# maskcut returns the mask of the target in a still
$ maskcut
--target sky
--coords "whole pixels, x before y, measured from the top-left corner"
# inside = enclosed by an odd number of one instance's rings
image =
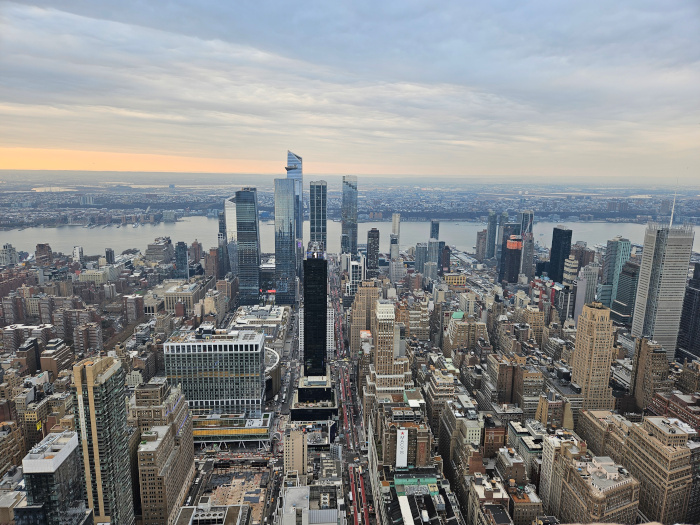
[[[631,1],[450,1],[257,2],[107,0],[12,2],[0,1],[0,169],[26,169],[264,173],[284,173],[287,148],[304,157],[304,174],[347,174],[413,177],[512,177],[564,181],[584,177],[700,185],[700,4],[697,0]]]

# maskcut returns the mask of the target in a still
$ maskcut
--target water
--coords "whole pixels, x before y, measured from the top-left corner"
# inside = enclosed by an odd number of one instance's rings
[[[54,251],[71,253],[74,245],[82,246],[86,255],[102,254],[107,247],[113,248],[117,254],[132,247],[144,251],[148,243],[161,236],[170,236],[173,242],[184,241],[190,244],[196,239],[203,244],[204,250],[217,245],[218,220],[205,217],[188,217],[175,223],[148,224],[135,228],[129,225],[125,227],[87,228],[80,226],[65,226],[57,228],[38,227],[0,232],[0,244],[11,243],[16,249],[33,253],[37,243],[49,243]],[[603,243],[617,235],[627,237],[634,243],[642,244],[646,225],[631,223],[576,222],[564,224],[573,230],[573,241],[586,241],[589,247]],[[486,228],[485,224],[462,221],[442,221],[440,225],[440,239],[463,250],[471,251],[475,245],[477,232]],[[428,242],[430,222],[402,222],[400,240],[403,249],[420,242]],[[389,252],[389,235],[392,231],[390,222],[367,222],[358,224],[358,243],[366,243],[367,231],[374,227],[380,229],[380,251]],[[262,252],[274,253],[274,222],[260,222]],[[535,240],[544,246],[550,246],[553,227],[562,223],[540,222],[534,225]],[[328,252],[339,253],[341,223],[328,221]],[[695,236],[694,251],[700,252],[700,236]],[[309,239],[309,222],[304,222],[304,238]]]

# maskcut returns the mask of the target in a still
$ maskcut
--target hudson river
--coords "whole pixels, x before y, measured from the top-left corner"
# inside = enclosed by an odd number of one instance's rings
[[[57,228],[30,228],[0,232],[0,244],[11,243],[16,249],[33,253],[37,243],[49,243],[54,251],[70,253],[75,245],[82,246],[86,255],[103,254],[106,247],[111,247],[118,253],[130,248],[135,248],[145,251],[147,244],[159,236],[170,236],[173,242],[184,241],[190,244],[196,239],[203,244],[204,250],[217,245],[218,220],[199,216],[187,217],[177,223],[161,223],[154,225],[142,225],[137,228],[129,226],[119,228],[115,226],[90,228],[78,226],[65,226]],[[631,223],[582,222],[565,223],[573,232],[572,242],[586,241],[589,247],[604,243],[618,234],[628,238],[632,243],[643,244],[645,224]],[[460,221],[441,221],[440,226],[440,239],[462,250],[472,251],[476,241],[476,233],[487,226],[481,223]],[[405,222],[401,224],[400,240],[402,249],[428,240],[430,225],[429,221],[419,222]],[[366,243],[367,231],[374,227],[380,229],[380,251],[388,252],[391,222],[364,222],[358,224],[358,244]],[[274,253],[274,222],[260,222],[262,252]],[[550,246],[553,227],[561,223],[539,222],[534,225],[535,240],[543,246]],[[335,254],[340,250],[340,223],[328,221],[328,251]],[[693,250],[700,253],[700,236],[696,235]],[[304,239],[309,239],[309,222],[304,222]]]

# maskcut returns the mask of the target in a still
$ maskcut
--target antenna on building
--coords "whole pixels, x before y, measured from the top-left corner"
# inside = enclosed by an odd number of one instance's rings
[[[674,193],[674,198],[671,213],[670,220],[669,229],[672,228],[674,215],[675,211],[675,207],[677,194],[678,184],[678,180],[677,183],[676,189]]]

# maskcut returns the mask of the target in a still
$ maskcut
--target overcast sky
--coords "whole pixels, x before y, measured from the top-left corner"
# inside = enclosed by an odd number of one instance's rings
[[[699,0],[547,2],[458,1],[256,2],[107,0],[16,2],[0,1],[0,169],[77,169],[283,173],[287,148],[304,157],[305,174],[356,174],[570,178],[582,176],[628,178],[630,182],[667,180],[697,183],[700,179],[700,4]]]

